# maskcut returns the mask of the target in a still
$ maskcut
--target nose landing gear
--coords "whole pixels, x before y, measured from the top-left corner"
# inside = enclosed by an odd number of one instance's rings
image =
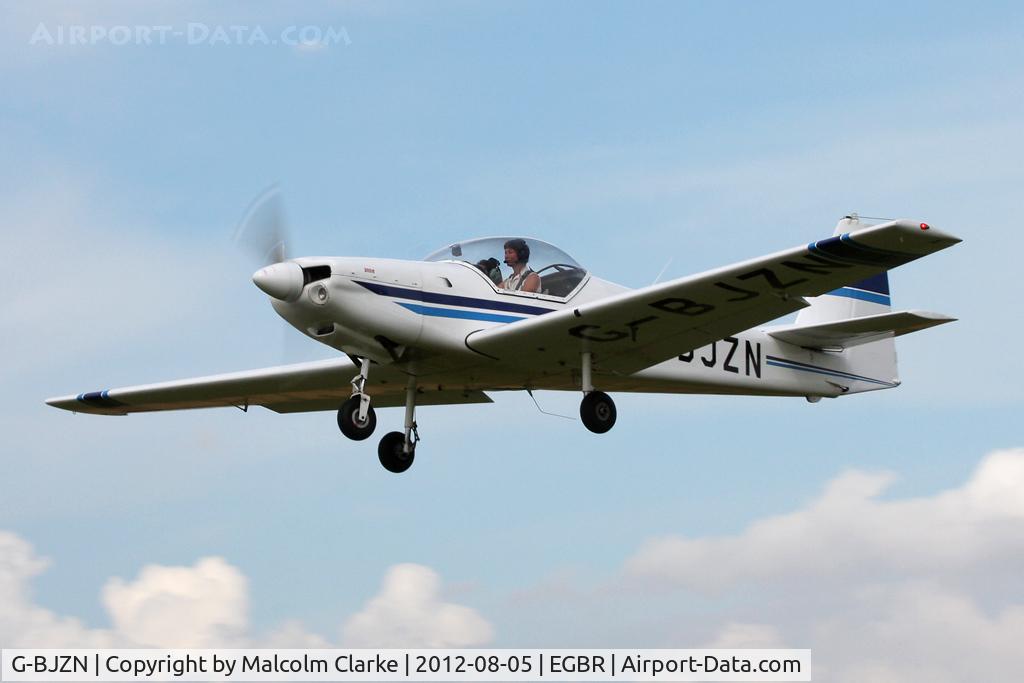
[[[361,360],[360,374],[353,378],[351,383],[353,388],[352,396],[344,402],[339,410],[337,419],[339,428],[347,438],[358,441],[364,440],[371,436],[376,426],[376,418],[374,409],[370,404],[370,397],[365,391],[365,386],[368,376],[370,361],[365,358]]]
[[[360,420],[359,415],[361,404],[361,396],[352,396],[342,405],[338,412],[338,427],[347,438],[358,441],[364,440],[371,436],[376,426],[376,419],[375,412],[372,406],[368,406],[364,419]]]

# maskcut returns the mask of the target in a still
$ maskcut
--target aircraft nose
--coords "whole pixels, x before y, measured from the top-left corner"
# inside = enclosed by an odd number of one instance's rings
[[[293,262],[280,262],[265,267],[254,273],[252,278],[255,285],[264,292],[275,299],[288,302],[297,300],[301,294],[304,284],[304,275],[301,267]]]

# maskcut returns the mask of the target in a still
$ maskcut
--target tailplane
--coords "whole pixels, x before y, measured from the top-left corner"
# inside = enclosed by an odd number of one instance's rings
[[[774,328],[768,332],[770,336],[801,347],[825,351],[841,352],[851,348],[892,338],[957,320],[949,316],[925,311],[898,311],[806,325],[798,324]]]

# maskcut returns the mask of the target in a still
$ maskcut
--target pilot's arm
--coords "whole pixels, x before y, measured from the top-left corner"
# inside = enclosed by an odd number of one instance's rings
[[[540,292],[541,278],[537,273],[533,272],[528,275],[520,291],[529,292]]]

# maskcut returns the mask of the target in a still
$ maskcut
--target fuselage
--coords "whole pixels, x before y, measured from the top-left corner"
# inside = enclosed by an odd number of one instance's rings
[[[462,260],[418,261],[354,257],[296,258],[292,260],[310,275],[294,301],[271,300],[276,311],[300,332],[343,353],[398,367],[418,377],[418,381],[468,389],[509,390],[533,389],[578,390],[581,382],[577,372],[539,373],[511,358],[498,361],[475,352],[466,340],[472,333],[598,300],[629,290],[586,273],[564,297],[542,292],[510,292],[502,289],[479,268]],[[594,382],[606,391],[768,395],[826,397],[896,386],[895,378],[858,376],[844,355],[805,349],[775,339],[759,328],[739,333],[699,349],[680,349],[677,357],[628,375],[600,374]]]

